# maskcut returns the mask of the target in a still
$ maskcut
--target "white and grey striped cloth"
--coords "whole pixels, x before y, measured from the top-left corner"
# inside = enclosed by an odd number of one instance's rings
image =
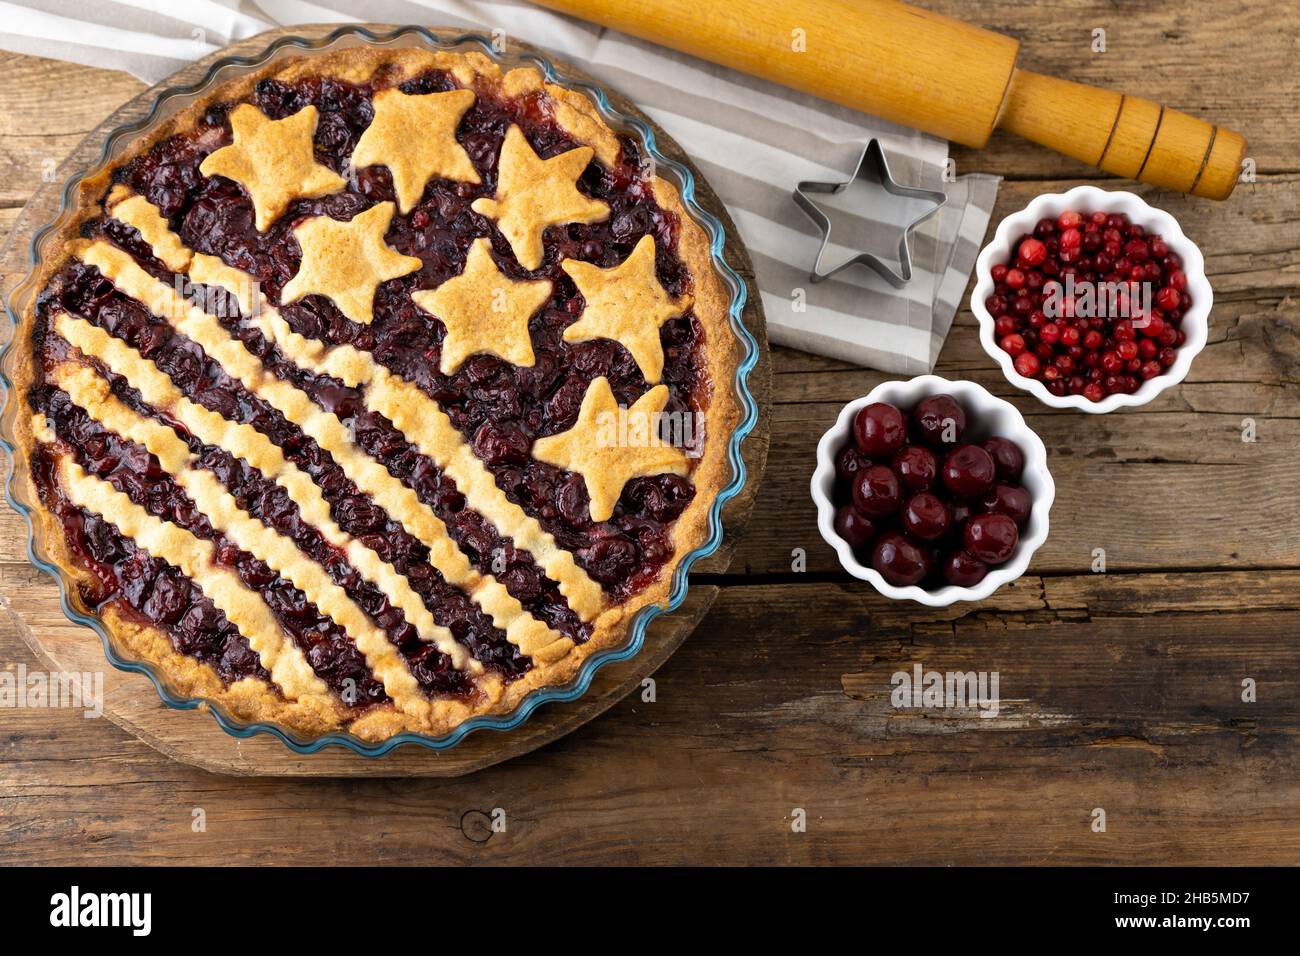
[[[129,72],[146,82],[158,82],[190,61],[275,26],[301,23],[366,21],[499,30],[566,58],[633,100],[688,152],[727,206],[751,254],[773,342],[897,373],[916,374],[931,370],[965,288],[996,196],[997,177],[969,176],[944,183],[947,143],[767,82],[515,0],[319,0],[96,0],[34,0],[22,4],[0,1],[0,48]],[[868,139],[880,138],[896,178],[905,184],[945,190],[948,204],[916,230],[913,237],[913,278],[899,291],[865,268],[857,265],[815,286],[807,280],[821,240],[814,226],[795,205],[790,195],[798,181],[847,181]],[[851,231],[896,228],[893,224],[874,225],[870,209],[862,209]]]

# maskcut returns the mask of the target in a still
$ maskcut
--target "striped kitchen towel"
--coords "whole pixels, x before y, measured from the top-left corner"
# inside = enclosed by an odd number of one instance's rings
[[[567,58],[635,102],[688,152],[727,206],[751,254],[772,342],[896,373],[917,374],[932,369],[969,277],[996,195],[998,178],[972,175],[945,182],[946,142],[716,65],[514,0],[189,0],[99,0],[32,0],[23,4],[0,1],[0,48],[129,72],[147,82],[158,82],[188,62],[275,26],[304,23],[370,21],[500,31]],[[807,280],[821,241],[816,229],[790,198],[798,181],[846,181],[870,138],[879,137],[899,182],[946,191],[948,204],[913,233],[913,278],[899,291],[862,266],[855,266],[818,285]],[[871,208],[862,208],[844,224],[844,212],[836,213],[836,230],[843,224],[854,234],[896,228],[895,224],[873,220]]]

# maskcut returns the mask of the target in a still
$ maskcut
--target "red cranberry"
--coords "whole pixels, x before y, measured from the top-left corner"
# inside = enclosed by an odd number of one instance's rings
[[[973,517],[966,523],[964,531],[964,541],[967,549],[978,558],[990,564],[1001,564],[1011,556],[1018,542],[1018,531],[1015,521],[1006,515],[994,513],[977,515]]]
[[[1025,351],[1025,340],[1020,334],[1012,333],[1002,338],[999,344],[1002,349],[1010,354],[1014,357],[1019,355]]]
[[[1001,480],[1013,482],[1019,480],[1024,464],[1024,457],[1023,453],[1017,444],[1009,439],[999,436],[995,436],[983,441],[982,446],[992,457],[995,465],[996,477]]]
[[[893,457],[892,464],[899,477],[904,488],[910,491],[921,491],[930,489],[937,475],[938,463],[933,453],[922,445],[906,445]]]
[[[892,469],[883,465],[873,465],[859,475],[853,486],[853,499],[858,509],[869,518],[880,518],[893,514],[898,510],[901,497],[901,489],[898,477]]]
[[[1047,259],[1047,247],[1043,242],[1037,239],[1030,238],[1023,241],[1020,245],[1018,252],[1020,260],[1030,266],[1039,266]]]
[[[905,504],[901,513],[901,525],[904,531],[913,537],[926,541],[935,540],[947,532],[951,523],[951,514],[947,505],[936,495],[924,490],[912,496]]]
[[[966,417],[964,409],[950,394],[936,394],[921,400],[912,411],[912,419],[920,438],[928,444],[934,446],[950,445],[960,440],[966,426]]]
[[[874,538],[877,530],[871,519],[864,515],[851,505],[844,505],[837,513],[834,520],[834,531],[854,549],[862,549],[869,545]]]
[[[1125,243],[1123,251],[1126,257],[1137,263],[1142,263],[1147,261],[1150,257],[1150,248],[1148,243],[1138,238],[1134,238]]]
[[[888,457],[900,448],[906,437],[906,423],[902,412],[892,404],[876,402],[865,407],[857,413],[854,422],[854,435],[859,449],[865,454],[876,459]]]
[[[1028,492],[1021,486],[999,482],[981,498],[979,505],[985,513],[1007,515],[1021,527],[1028,520],[1032,505]]]
[[[1014,362],[1014,366],[1017,373],[1026,378],[1034,378],[1039,374],[1041,367],[1041,361],[1037,355],[1031,352],[1026,352],[1016,357]]]
[[[930,562],[926,552],[897,531],[888,531],[878,538],[872,553],[871,566],[883,576],[886,581],[895,586],[902,587],[917,584],[925,578],[930,568]]]
[[[1077,394],[1094,401],[1113,393],[1132,391],[1154,370],[1153,361],[1165,369],[1170,365],[1160,359],[1162,348],[1176,348],[1186,340],[1178,325],[1191,304],[1181,260],[1159,234],[1151,234],[1121,214],[1069,210],[1039,221],[1031,234],[1018,238],[1012,261],[996,264],[996,300],[995,323],[995,341],[1011,356],[1018,375],[1041,380],[1052,395]],[[1120,285],[1116,311],[1107,297],[1098,298],[1099,315],[1078,315],[1081,298],[1061,298],[1058,277],[1073,277],[1081,283],[1107,282]],[[1136,312],[1135,283],[1149,283],[1155,290],[1153,316]],[[1042,315],[1050,294],[1056,308],[1050,321]],[[1139,352],[1135,354],[1124,342],[1139,342]],[[1139,322],[1119,317],[1138,314]]]
[[[993,458],[986,450],[976,445],[965,444],[955,447],[945,459],[942,472],[944,483],[956,496],[966,498],[975,498],[985,493],[991,486],[995,478],[996,470]]]
[[[968,551],[960,550],[951,554],[945,561],[943,567],[945,580],[950,584],[960,587],[972,587],[982,581],[988,572],[988,567],[984,562]]]
[[[1147,320],[1140,330],[1142,335],[1149,338],[1157,338],[1164,333],[1167,326],[1164,320],[1158,315],[1153,314],[1147,318]]]

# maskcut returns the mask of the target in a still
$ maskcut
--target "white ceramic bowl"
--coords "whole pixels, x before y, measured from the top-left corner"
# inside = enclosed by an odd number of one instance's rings
[[[865,396],[846,404],[832,427],[822,436],[817,449],[817,464],[811,482],[811,493],[818,510],[818,528],[823,538],[835,549],[842,565],[851,575],[871,583],[881,593],[893,599],[908,599],[939,608],[959,601],[981,600],[1024,573],[1034,552],[1046,540],[1055,487],[1047,466],[1046,450],[1040,438],[1030,429],[1015,406],[990,394],[980,385],[965,381],[950,381],[932,374],[907,380],[882,383]],[[962,440],[977,442],[997,435],[1014,441],[1024,453],[1025,461],[1021,482],[1032,498],[1032,511],[1010,560],[990,570],[976,587],[966,588],[949,585],[930,591],[917,586],[897,587],[888,583],[877,571],[859,562],[850,546],[834,531],[835,456],[852,438],[852,422],[859,409],[876,402],[888,402],[907,412],[924,397],[942,393],[951,394],[967,411],[968,427]]]
[[[1121,407],[1141,406],[1185,378],[1193,360],[1206,345],[1213,294],[1204,270],[1204,259],[1198,247],[1184,235],[1177,221],[1170,214],[1153,207],[1136,195],[1125,191],[1106,191],[1093,186],[1078,186],[1065,193],[1042,194],[1021,211],[1004,218],[992,239],[982,250],[976,262],[976,281],[971,297],[971,308],[980,323],[980,340],[986,352],[997,361],[1008,381],[1052,407],[1078,409],[1091,413],[1106,413]],[[1178,348],[1175,362],[1165,373],[1143,382],[1136,392],[1109,395],[1100,402],[1092,402],[1081,395],[1053,396],[1040,380],[1027,378],[1015,371],[1012,356],[1000,348],[995,337],[994,320],[983,303],[993,293],[992,266],[1013,260],[1013,244],[1021,235],[1031,235],[1039,219],[1056,216],[1070,208],[1086,214],[1097,211],[1126,214],[1132,222],[1161,235],[1172,251],[1180,256],[1187,279],[1187,290],[1193,304],[1182,320],[1181,329],[1186,333],[1186,342]]]

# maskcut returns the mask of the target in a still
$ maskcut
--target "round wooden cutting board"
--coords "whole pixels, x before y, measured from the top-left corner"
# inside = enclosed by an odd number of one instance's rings
[[[449,750],[437,752],[412,745],[401,746],[382,758],[364,758],[341,747],[328,747],[314,754],[299,755],[265,733],[241,740],[225,733],[210,715],[173,709],[162,703],[146,676],[119,671],[107,665],[99,637],[89,629],[73,624],[62,614],[58,584],[40,572],[10,584],[0,602],[0,626],[12,625],[46,668],[76,673],[103,672],[105,716],[151,746],[172,758],[219,773],[310,776],[459,776],[525,753],[563,736],[611,707],[654,672],[691,633],[716,598],[718,588],[698,578],[727,570],[736,542],[750,515],[767,457],[771,375],[764,317],[748,256],[723,205],[678,145],[625,98],[611,91],[609,101],[618,110],[653,126],[661,152],[692,169],[699,204],[723,222],[727,236],[725,258],[750,287],[743,321],[761,345],[760,361],[748,380],[759,409],[759,422],[742,447],[749,477],[744,490],[723,509],[726,536],[719,551],[694,565],[694,582],[683,606],[671,615],[660,616],[649,626],[643,651],[630,661],[607,665],[596,674],[587,693],[574,703],[542,705],[521,727],[509,732],[477,731]],[[47,179],[22,210],[0,258],[0,276],[6,296],[29,270],[28,251],[33,234],[57,215],[61,190],[68,177],[93,165],[110,130],[144,116],[161,88],[197,83],[215,60],[232,55],[253,56],[281,36],[323,37],[339,27],[335,24],[278,29],[242,40],[187,67],[129,101],[95,128]],[[554,60],[565,73],[587,80],[583,71]],[[377,34],[394,29],[389,25],[365,24]],[[531,49],[511,41],[511,53]]]

